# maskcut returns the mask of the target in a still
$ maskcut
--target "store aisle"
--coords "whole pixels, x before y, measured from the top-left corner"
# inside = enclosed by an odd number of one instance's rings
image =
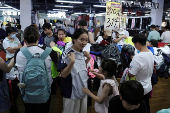
[[[151,113],[156,113],[158,110],[170,108],[170,78],[167,79],[163,78],[159,78],[158,84],[154,85],[153,97],[150,99]],[[62,113],[62,110],[63,102],[62,98],[60,94],[60,89],[57,93],[57,95],[52,94],[51,98],[51,102],[50,113]],[[24,113],[24,107],[21,97],[21,95],[19,95],[17,100],[17,104],[19,111],[19,113]],[[88,107],[88,113],[96,113],[94,109],[94,106],[90,106],[92,107]],[[95,92],[97,91],[93,92],[95,94],[98,92]],[[92,105],[94,105],[94,100],[93,103]]]

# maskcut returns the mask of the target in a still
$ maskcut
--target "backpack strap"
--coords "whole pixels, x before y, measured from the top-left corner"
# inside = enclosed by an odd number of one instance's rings
[[[44,60],[48,57],[52,50],[52,48],[46,47],[46,48],[43,53],[42,53],[40,58]]]
[[[24,47],[19,50],[24,54],[24,56],[28,59],[32,58],[33,55],[31,54],[27,47]]]

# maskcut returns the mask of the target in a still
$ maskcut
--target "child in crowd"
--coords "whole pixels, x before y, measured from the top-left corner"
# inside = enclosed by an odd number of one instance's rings
[[[131,81],[127,81],[122,84],[121,85],[120,89],[119,93],[120,92],[119,96],[116,96],[111,99],[110,100],[109,104],[108,113],[147,113],[146,109],[146,105],[144,101],[143,100],[144,95],[144,91],[143,87],[140,82],[133,80],[129,80]]]
[[[117,68],[117,64],[113,60],[109,59],[103,59],[100,67],[99,68],[99,73],[102,73],[100,74],[95,74],[99,77],[97,78],[102,78],[101,75],[102,74],[104,75],[103,78],[104,79],[101,84],[100,88],[99,88],[97,96],[96,96],[90,92],[87,88],[82,88],[83,92],[90,96],[90,97],[96,101],[95,104],[95,111],[98,113],[108,113],[109,101],[113,96],[119,95],[117,83],[116,85],[116,81],[117,82],[114,76],[116,75]]]
[[[58,37],[58,41],[64,41],[65,37],[66,37],[66,33],[64,29],[58,29],[57,33]]]
[[[158,41],[154,39],[150,40],[148,43],[147,41],[147,46],[152,47],[158,47]]]
[[[61,94],[63,97],[63,113],[87,113],[87,95],[82,92],[82,88],[87,87],[87,82],[89,78],[87,74],[87,67],[86,69],[87,64],[91,58],[90,54],[88,52],[84,51],[85,52],[82,51],[88,42],[88,32],[85,30],[81,28],[74,32],[72,39],[73,41],[73,45],[65,50],[60,58],[58,66],[58,71],[62,72],[61,73]],[[88,58],[85,61],[84,56]]]

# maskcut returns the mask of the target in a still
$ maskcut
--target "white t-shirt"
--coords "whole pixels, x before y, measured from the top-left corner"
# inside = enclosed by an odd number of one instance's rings
[[[129,37],[129,32],[126,30],[124,30],[125,36]]]
[[[99,44],[103,39],[102,35],[101,37],[100,35],[96,41],[96,44]]]
[[[163,32],[161,36],[162,42],[166,43],[170,43],[170,31],[166,31],[164,32]]]
[[[17,67],[19,71],[20,75],[19,80],[21,81],[22,80],[22,76],[21,76],[24,70],[25,66],[27,62],[27,59],[26,58],[21,51],[19,51],[16,56],[16,64],[15,64]],[[52,61],[50,56],[48,56],[45,61],[49,76],[49,81],[52,85],[53,79],[52,81],[51,70],[51,61]],[[45,51],[43,49],[37,46],[30,46],[32,47],[28,47],[28,50],[32,53],[30,54],[40,53],[41,54]]]
[[[9,47],[13,47],[11,48],[15,47],[18,47],[18,45],[20,42],[18,38],[17,37],[13,39],[15,40],[13,42],[11,41],[6,37],[3,41],[3,46],[6,52],[6,58],[12,58],[14,55],[14,53],[9,53],[6,49]]]
[[[144,95],[148,93],[152,90],[151,80],[152,72],[153,74],[154,61],[154,57],[152,53],[153,52],[139,52],[141,53],[137,54],[134,56],[130,65],[129,73],[132,73],[130,74],[135,75],[137,81],[139,81],[142,85],[144,89]]]

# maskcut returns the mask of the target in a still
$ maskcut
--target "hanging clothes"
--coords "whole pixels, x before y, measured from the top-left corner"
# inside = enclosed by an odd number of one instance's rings
[[[140,18],[135,18],[135,28],[141,29],[140,28]]]
[[[135,17],[134,19],[133,17],[132,22],[131,28],[133,29],[135,26]]]
[[[131,28],[132,23],[132,19],[130,17],[128,20],[128,24],[127,28]]]

